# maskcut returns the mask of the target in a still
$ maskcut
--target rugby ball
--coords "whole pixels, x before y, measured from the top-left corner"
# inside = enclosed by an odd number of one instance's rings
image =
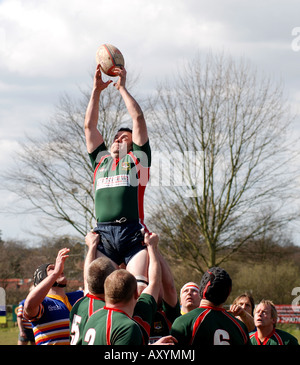
[[[114,68],[117,67],[123,67],[125,62],[124,63],[124,58],[122,54],[119,49],[114,46],[110,44],[103,44],[97,49],[96,56],[96,60],[97,64],[100,64],[101,71],[102,70],[106,75],[115,77]]]

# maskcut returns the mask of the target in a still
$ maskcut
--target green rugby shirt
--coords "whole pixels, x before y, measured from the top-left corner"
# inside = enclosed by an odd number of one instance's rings
[[[139,146],[133,143],[133,149],[121,159],[114,159],[108,152],[104,143],[99,146],[96,150],[89,154],[94,170],[95,211],[97,222],[110,222],[118,220],[124,217],[129,221],[138,220],[144,225],[144,196],[146,185],[149,179],[149,171],[151,163],[151,150],[148,140],[143,146]]]
[[[260,341],[258,335],[257,331],[250,334],[250,340],[253,346],[254,345],[298,345],[298,341],[297,338],[286,332],[281,330],[277,329],[274,328],[272,332],[265,338],[263,342]]]
[[[142,293],[137,302],[134,313],[133,319],[124,312],[118,309],[105,306],[94,313],[89,319],[85,326],[83,334],[83,345],[144,345],[148,344],[151,325],[155,313],[157,308],[155,300],[151,295]]]
[[[202,306],[176,319],[173,324],[171,330],[171,335],[175,337],[178,341],[178,345],[197,345],[201,346],[220,345],[243,345],[250,344],[250,341],[247,328],[244,323],[237,319],[232,315],[228,313],[225,309],[207,306]]]
[[[70,345],[82,345],[82,335],[84,327],[87,321],[92,314],[99,309],[104,308],[105,302],[99,298],[89,293],[88,294],[76,302],[72,308],[70,315],[70,340],[71,338]]]

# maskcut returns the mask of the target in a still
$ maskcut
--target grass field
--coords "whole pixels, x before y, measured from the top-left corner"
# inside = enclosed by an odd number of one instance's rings
[[[18,327],[9,327],[7,328],[0,328],[0,345],[17,345],[19,330],[18,332]]]
[[[18,337],[18,327],[15,327],[12,321],[8,321],[8,327],[4,328],[0,328],[0,345],[17,345]],[[277,326],[277,327],[290,333],[298,339],[299,345],[300,343],[300,329],[298,326],[294,325],[285,325],[281,324]]]

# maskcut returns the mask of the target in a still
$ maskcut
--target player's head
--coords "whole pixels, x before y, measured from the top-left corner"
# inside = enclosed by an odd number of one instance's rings
[[[104,294],[104,284],[106,277],[112,273],[115,269],[115,268],[112,262],[109,258],[105,257],[100,257],[91,262],[88,268],[87,278],[87,282],[89,290],[90,293],[95,294]]]
[[[227,299],[231,291],[232,285],[232,281],[228,273],[223,269],[219,267],[212,267],[203,275],[199,286],[200,292],[200,298],[208,300],[216,306],[223,304]]]
[[[132,129],[131,129],[127,127],[121,127],[117,132],[117,133],[120,132],[128,132],[132,134]]]
[[[110,150],[112,155],[115,157],[121,157],[125,156],[128,152],[132,150],[132,131],[130,128],[122,127],[117,132],[115,136]]]
[[[254,314],[254,310],[255,306],[254,299],[251,294],[247,293],[244,293],[235,298],[232,304],[235,305],[237,305],[241,307],[245,310],[251,315],[253,316]]]
[[[54,269],[55,265],[51,263],[41,264],[35,271],[34,274],[34,286],[36,286],[46,278]],[[67,283],[67,279],[64,274],[63,272],[57,279],[55,283],[54,282],[53,287],[65,287]]]
[[[182,307],[182,312],[186,313],[198,307],[200,303],[199,287],[196,283],[192,282],[187,282],[189,283],[184,284],[180,291],[180,300]]]
[[[135,277],[130,273],[127,270],[121,269],[120,270],[116,270],[109,275],[106,279],[104,285],[105,297],[105,301],[112,304],[123,303],[128,303],[133,297],[138,298],[137,289],[137,282]]]
[[[47,269],[50,264],[51,263],[46,263],[41,265],[36,269],[34,273],[34,277],[33,282],[34,282],[34,286],[36,286],[47,277]]]
[[[273,328],[276,327],[277,320],[278,316],[276,308],[273,302],[269,300],[264,300],[264,299],[255,307],[254,320],[255,326],[258,328],[269,327]]]

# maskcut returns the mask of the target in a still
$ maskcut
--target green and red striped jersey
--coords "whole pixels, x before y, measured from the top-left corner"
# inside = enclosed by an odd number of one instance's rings
[[[87,295],[76,302],[73,307],[70,313],[70,327],[71,345],[82,345],[82,334],[86,323],[89,318],[93,313],[99,309],[104,308],[105,302],[99,298],[89,293]]]
[[[104,143],[89,155],[94,169],[95,210],[97,222],[110,222],[118,220],[124,217],[129,221],[139,220],[142,225],[144,221],[144,194],[149,178],[149,172],[151,161],[151,153],[149,141],[141,147],[133,143],[133,150],[128,153],[121,159],[114,159],[107,151]]]
[[[151,326],[155,312],[157,307],[154,298],[148,294],[142,293],[137,302],[134,313],[133,318],[129,317],[126,313],[121,310],[105,306],[97,311],[90,317],[85,326],[83,333],[83,345],[144,345],[148,344]]]
[[[261,342],[258,336],[258,332],[257,331],[250,334],[250,340],[252,345],[298,345],[298,339],[293,336],[287,332],[277,329],[274,328],[272,332],[265,338],[263,342]]]
[[[178,341],[178,345],[197,345],[201,346],[220,345],[243,345],[250,344],[249,336],[245,324],[230,314],[223,308],[206,306],[202,306],[176,319],[173,324],[171,330],[171,335],[175,337]]]

